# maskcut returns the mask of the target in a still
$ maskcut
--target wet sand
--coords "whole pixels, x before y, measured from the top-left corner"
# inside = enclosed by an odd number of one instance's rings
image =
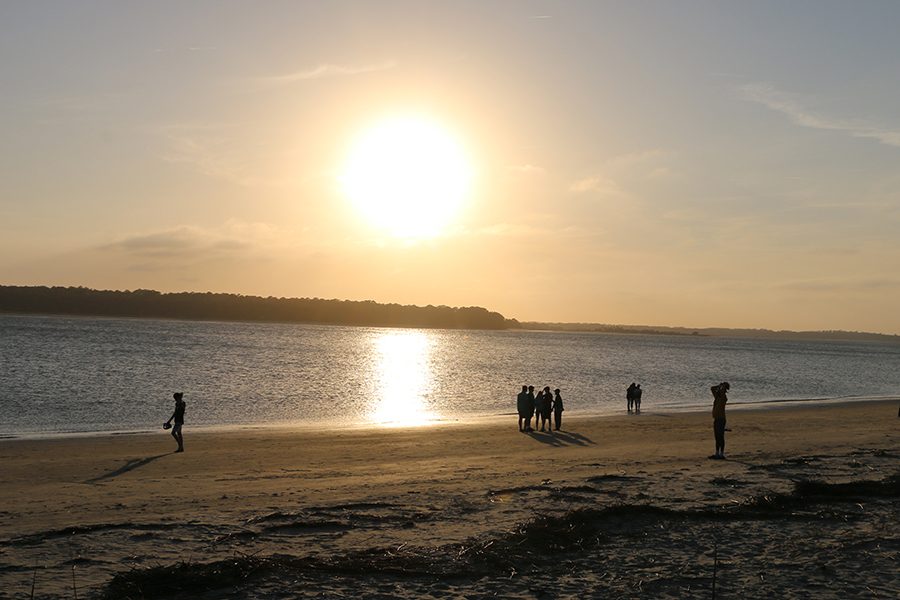
[[[897,400],[748,410],[728,409],[727,461],[707,460],[714,446],[709,412],[661,414],[646,406],[643,414],[585,418],[569,410],[562,432],[519,434],[514,416],[409,429],[297,430],[269,429],[198,433],[185,426],[186,453],[174,454],[174,440],[162,430],[157,434],[0,441],[0,599],[37,597],[73,597],[73,581],[79,597],[139,598],[450,597],[561,597],[710,598],[714,581],[719,597],[845,598],[897,598],[900,591],[900,423]]]

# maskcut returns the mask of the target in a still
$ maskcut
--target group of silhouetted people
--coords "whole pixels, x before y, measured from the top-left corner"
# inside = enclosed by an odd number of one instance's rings
[[[545,425],[547,431],[560,430],[562,423],[562,414],[564,410],[562,397],[558,388],[551,392],[550,387],[546,387],[535,395],[534,386],[523,385],[522,390],[517,396],[518,427],[520,432],[533,432],[540,422],[540,431],[545,431]],[[531,418],[536,420],[532,429]]]
[[[517,396],[518,427],[520,432],[533,432],[540,424],[540,431],[560,430],[562,422],[563,401],[558,388],[551,393],[549,385],[535,395],[535,387],[523,385],[521,391]],[[722,382],[709,388],[714,398],[712,412],[715,443],[715,453],[708,458],[713,459],[725,459],[725,435],[726,429],[725,406],[728,400],[727,395],[731,385],[727,382]],[[641,409],[642,390],[640,385],[633,382],[626,388],[627,411],[639,413]],[[535,418],[534,429],[530,421]]]
[[[627,409],[628,413],[635,412],[640,412],[641,406],[642,390],[640,384],[632,382],[626,391]]]
[[[523,385],[521,391],[517,396],[518,428],[520,432],[533,432],[540,423],[540,431],[560,430],[562,424],[563,402],[559,387],[551,392],[550,387],[546,386],[535,395],[535,387]],[[711,459],[724,459],[726,423],[725,408],[730,385],[727,381],[710,387],[714,399],[712,412],[715,443],[715,454],[710,456]],[[173,393],[175,404],[173,415],[163,424],[164,429],[171,429],[171,433],[178,445],[176,452],[184,452],[182,430],[186,405],[181,392]],[[627,388],[626,395],[628,412],[640,412],[642,391],[640,385],[633,382]],[[535,418],[534,429],[530,422]],[[174,427],[170,426],[174,420]]]

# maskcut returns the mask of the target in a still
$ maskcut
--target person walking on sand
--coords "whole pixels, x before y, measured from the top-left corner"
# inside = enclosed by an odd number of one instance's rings
[[[639,413],[641,409],[641,404],[642,392],[641,385],[638,383],[633,391],[633,396],[634,412]]]
[[[728,400],[727,393],[731,385],[727,382],[723,382],[710,388],[714,399],[712,412],[715,443],[715,454],[709,457],[711,459],[725,459],[725,429],[726,425],[725,406]]]
[[[564,411],[563,400],[560,394],[560,389],[558,388],[554,390],[555,397],[553,404],[553,409],[555,430],[559,431],[562,423],[562,412]]]
[[[627,410],[628,414],[632,412],[634,403],[634,392],[636,388],[636,385],[633,381],[626,390]]]
[[[184,452],[182,429],[184,421],[184,416],[186,404],[183,400],[183,395],[180,391],[173,394],[175,402],[175,408],[173,414],[165,424],[167,427],[174,419],[174,425],[171,430],[171,434],[179,446],[175,452]]]
[[[521,392],[517,395],[516,404],[517,402],[518,423],[519,431],[524,432],[530,429],[530,417],[528,414],[528,404],[529,400],[528,395],[528,389],[526,385],[523,385]]]

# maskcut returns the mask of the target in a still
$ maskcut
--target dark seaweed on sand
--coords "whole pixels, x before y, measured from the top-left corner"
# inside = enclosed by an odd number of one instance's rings
[[[645,535],[661,528],[679,527],[688,522],[791,519],[794,511],[824,509],[816,513],[816,518],[847,519],[840,506],[877,498],[900,498],[900,473],[883,480],[828,483],[811,481],[798,483],[791,494],[775,494],[752,498],[736,506],[721,509],[679,510],[640,504],[576,509],[557,516],[539,516],[495,538],[476,539],[460,544],[431,547],[404,545],[389,548],[381,547],[324,556],[295,556],[280,554],[265,556],[243,556],[207,563],[180,563],[118,573],[101,593],[100,598],[125,600],[191,596],[216,591],[237,590],[268,578],[311,581],[325,577],[346,577],[354,580],[388,577],[400,580],[438,580],[461,579],[474,581],[482,577],[512,577],[530,572],[538,565],[547,568],[547,555],[558,558],[550,569],[565,570],[569,561],[578,560],[608,542]]]
[[[882,480],[876,481],[861,480],[842,483],[830,483],[814,481],[796,482],[794,491],[789,494],[771,494],[750,498],[742,507],[753,510],[785,511],[829,503],[857,502],[872,498],[900,498],[900,473]]]

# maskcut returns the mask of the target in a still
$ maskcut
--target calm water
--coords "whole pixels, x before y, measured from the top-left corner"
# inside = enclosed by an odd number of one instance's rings
[[[632,381],[642,383],[644,411],[709,406],[709,385],[728,378],[732,385],[732,402],[896,395],[900,390],[900,345],[881,343],[770,341],[705,337],[524,332],[456,331],[146,320],[3,316],[0,325],[0,435],[155,429],[171,415],[173,390],[185,392],[188,426],[306,423],[313,424],[417,423],[513,412],[515,395],[523,383],[561,388],[568,413],[622,411],[625,387]]]

